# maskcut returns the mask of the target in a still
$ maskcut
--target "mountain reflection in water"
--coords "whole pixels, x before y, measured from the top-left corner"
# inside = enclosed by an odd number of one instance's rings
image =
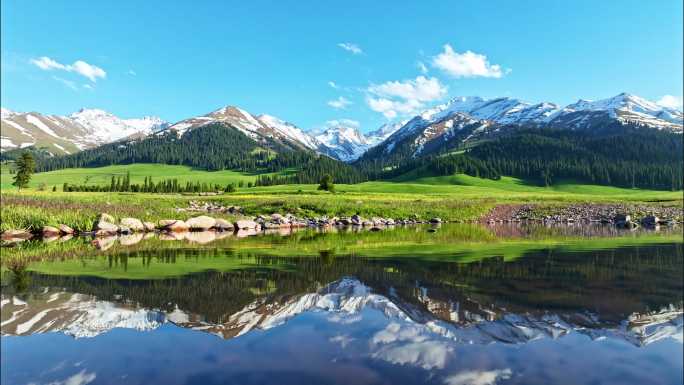
[[[430,383],[453,384],[557,383],[682,383],[682,243],[657,244],[572,252],[557,248],[531,251],[510,262],[495,256],[467,264],[400,257],[374,258],[351,256],[288,257],[257,256],[255,266],[224,272],[209,271],[170,278],[144,280],[110,279],[71,275],[57,276],[25,271],[4,274],[2,291],[3,383],[56,381],[55,372],[106,383],[102,373],[127,372],[126,383]],[[112,352],[150,359],[154,375],[138,369],[92,362],[82,341],[106,341]],[[49,345],[56,338],[52,332],[77,338],[59,342],[65,351],[39,354],[56,366],[61,360],[86,361],[82,366],[52,372],[30,369],[33,364],[18,361]],[[169,345],[186,352],[202,351],[209,363],[157,350]],[[170,354],[171,367],[158,368],[157,354]],[[185,359],[206,372],[195,378],[191,367],[182,369]],[[567,378],[548,372],[553,367],[559,369],[577,371]],[[302,367],[305,356],[321,367],[315,370]],[[282,377],[265,377],[261,370],[288,373]],[[595,365],[613,367],[602,373]],[[157,371],[179,372],[175,377]],[[174,263],[152,260],[146,263]]]

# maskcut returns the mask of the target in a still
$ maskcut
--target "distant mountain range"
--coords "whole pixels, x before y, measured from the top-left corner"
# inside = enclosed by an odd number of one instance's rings
[[[375,146],[383,151],[374,150],[375,154],[390,154],[402,144],[411,148],[414,156],[426,154],[435,148],[443,148],[445,142],[454,141],[461,143],[489,134],[502,132],[519,127],[546,127],[593,133],[620,125],[652,128],[663,131],[682,133],[682,111],[661,106],[637,96],[623,93],[611,98],[595,101],[580,100],[562,108],[552,103],[531,104],[509,97],[487,99],[479,97],[456,97],[445,103],[427,110],[408,120],[386,124],[374,131],[364,134],[358,128],[342,125],[332,126],[324,130],[306,131],[277,117],[266,115],[254,115],[238,107],[227,106],[204,115],[190,118],[172,124],[156,117],[145,117],[137,119],[122,119],[102,110],[84,109],[68,116],[46,115],[34,112],[20,113],[2,108],[1,145],[3,151],[32,146],[44,148],[53,155],[69,154],[122,139],[138,138],[173,131],[180,137],[187,132],[214,123],[230,125],[256,142],[275,141],[289,148],[314,151],[345,162],[354,162]]]
[[[55,155],[69,154],[125,138],[146,136],[169,125],[169,123],[157,117],[149,116],[131,119],[121,119],[105,111],[97,109],[82,109],[68,116],[46,115],[35,112],[21,113],[2,108],[0,130],[1,128],[0,142],[2,151],[32,146],[45,148],[49,152]]]

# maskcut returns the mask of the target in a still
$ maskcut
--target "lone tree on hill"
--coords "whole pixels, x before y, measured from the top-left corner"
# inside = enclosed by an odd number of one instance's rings
[[[334,184],[333,183],[333,179],[331,175],[327,174],[321,178],[320,183],[318,187],[318,190],[322,190],[332,192],[334,192],[335,188]]]
[[[29,152],[25,152],[17,159],[16,163],[17,171],[14,177],[14,181],[13,185],[17,187],[20,190],[28,185],[30,179],[35,167],[35,162],[33,156]]]

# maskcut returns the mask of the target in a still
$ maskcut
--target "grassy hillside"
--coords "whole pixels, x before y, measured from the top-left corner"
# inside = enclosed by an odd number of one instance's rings
[[[627,201],[682,200],[682,192],[621,188],[608,186],[592,185],[567,181],[561,182],[549,187],[543,187],[514,177],[503,177],[499,180],[484,179],[461,174],[446,176],[426,176],[417,170],[390,181],[367,182],[353,185],[336,184],[338,193],[357,194],[416,194],[430,196],[437,195],[465,199],[532,200],[588,201]],[[112,176],[123,176],[130,171],[131,183],[142,183],[145,177],[151,176],[157,181],[164,179],[175,178],[181,183],[198,181],[222,185],[254,182],[258,174],[251,174],[226,170],[220,171],[209,171],[194,169],[187,166],[156,164],[133,164],[91,168],[66,169],[34,174],[31,181],[29,190],[37,188],[44,183],[50,191],[54,185],[60,192],[64,182],[74,184],[109,185]],[[316,192],[317,185],[309,184],[293,184],[239,189],[237,195],[252,194],[272,194],[311,193]],[[15,191],[8,165],[3,165],[0,179],[2,190],[6,192]],[[283,175],[294,171],[288,170],[279,174]]]
[[[134,164],[130,165],[118,165],[94,168],[74,168],[33,174],[29,187],[36,188],[44,183],[50,190],[55,185],[59,191],[64,183],[80,185],[84,184],[95,185],[109,185],[112,177],[124,176],[130,171],[131,183],[143,183],[145,177],[150,176],[156,181],[176,178],[182,185],[186,182],[217,183],[223,186],[232,183],[238,184],[241,180],[245,184],[255,181],[257,174],[244,173],[226,170],[211,172],[197,169],[187,166],[159,164]],[[0,176],[1,189],[13,189],[12,182],[13,175],[10,174],[10,164],[2,165],[2,172]]]

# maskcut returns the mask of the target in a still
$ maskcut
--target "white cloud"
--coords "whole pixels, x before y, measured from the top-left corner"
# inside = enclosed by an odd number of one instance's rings
[[[137,76],[137,74],[134,70],[130,69],[127,72],[127,74],[134,76]]]
[[[62,381],[51,382],[47,385],[84,385],[88,384],[92,382],[96,379],[96,373],[89,373],[84,369],[78,373]]]
[[[507,369],[484,371],[464,371],[450,376],[446,378],[444,383],[447,385],[495,385],[499,379],[503,380],[510,379],[512,374],[511,369],[505,368]]]
[[[417,67],[418,67],[422,74],[426,74],[428,73],[428,69],[426,65],[421,61],[418,61],[417,63]]]
[[[504,71],[499,64],[490,64],[485,55],[479,54],[469,51],[462,53],[455,52],[449,44],[445,44],[443,52],[433,58],[432,65],[457,78],[464,77],[487,77],[498,78],[511,71],[508,69]]]
[[[344,109],[348,106],[352,104],[352,102],[344,97],[342,96],[341,96],[334,100],[332,100],[327,102],[328,105],[336,109]]]
[[[58,62],[48,57],[43,56],[37,59],[31,59],[30,62],[43,70],[60,70],[70,72],[74,72],[88,78],[91,82],[96,82],[97,78],[106,78],[106,72],[101,68],[81,60],[76,61],[70,65],[66,65]]]
[[[92,85],[88,84],[83,84],[82,87],[90,90],[94,90],[94,87]]]
[[[391,81],[377,85],[371,85],[367,90],[369,95],[366,100],[368,105],[372,110],[382,113],[386,118],[391,119],[401,115],[409,115],[414,114],[425,107],[425,103],[441,99],[447,94],[447,86],[441,84],[437,78],[433,77],[418,76],[415,80]]]
[[[331,88],[335,89],[339,89],[339,86],[333,81],[329,81],[328,84]]]
[[[53,60],[48,57],[41,57],[37,59],[31,59],[30,62],[42,69],[45,70],[59,69],[60,70],[68,70],[66,66]]]
[[[338,47],[350,52],[355,55],[362,54],[363,50],[356,44],[352,43],[338,43]]]
[[[678,97],[671,95],[664,95],[663,97],[659,99],[656,103],[661,106],[664,107],[676,109],[681,109],[683,105],[683,102],[682,97]]]
[[[75,83],[75,82],[65,79],[61,78],[62,77],[53,76],[52,78],[57,81],[63,84],[69,88],[73,90],[78,90],[78,88]]]
[[[345,127],[358,129],[359,127],[360,129],[360,124],[358,121],[350,119],[337,119],[333,120],[330,120],[326,121],[324,127],[327,128]]]

